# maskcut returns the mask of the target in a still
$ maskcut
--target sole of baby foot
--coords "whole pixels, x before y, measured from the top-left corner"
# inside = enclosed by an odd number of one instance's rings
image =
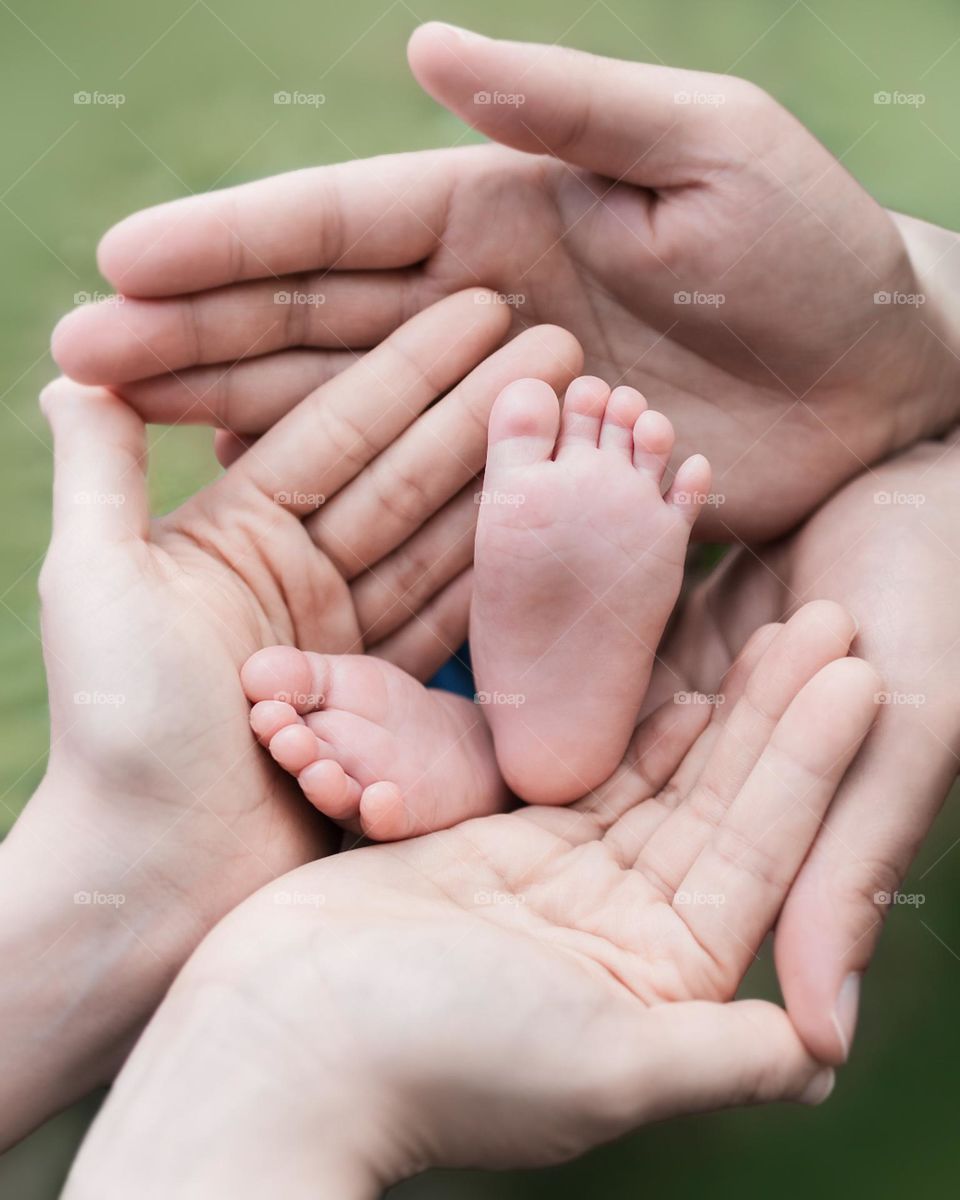
[[[296,777],[307,799],[324,814],[346,827],[378,841],[398,840],[445,828],[470,818],[504,810],[510,797],[496,766],[491,737],[478,707],[466,699],[424,686],[394,665],[372,656],[319,654],[288,647],[270,647],[253,655],[240,674],[247,698],[253,702],[250,726],[279,765]]]
[[[533,379],[514,382],[500,394],[490,415],[488,455],[477,532],[471,647],[479,694],[485,699],[501,772],[513,791],[530,803],[561,804],[582,796],[603,782],[618,765],[633,730],[665,625],[678,597],[690,531],[708,493],[711,469],[702,455],[684,461],[665,497],[660,490],[675,438],[668,418],[647,408],[643,395],[628,386],[611,389],[598,379],[583,376],[568,387],[563,406],[547,383]]]

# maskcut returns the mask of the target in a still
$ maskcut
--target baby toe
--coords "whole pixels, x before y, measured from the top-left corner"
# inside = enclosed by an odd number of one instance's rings
[[[633,429],[639,417],[646,409],[646,401],[642,394],[632,387],[620,386],[613,390],[605,409],[599,443],[601,450],[615,450],[629,462],[634,444]]]
[[[636,469],[648,475],[659,484],[663,477],[674,443],[675,438],[672,424],[664,414],[653,410],[647,410],[638,417],[633,428],[633,464]]]
[[[255,703],[250,712],[250,724],[255,735],[262,745],[268,746],[272,738],[283,728],[301,723],[301,719],[293,707],[285,702],[268,700]]]
[[[565,452],[596,448],[599,443],[602,419],[610,394],[609,386],[599,378],[584,376],[572,381],[565,395],[557,449],[557,459],[563,459]]]
[[[269,744],[269,751],[274,760],[285,770],[297,776],[310,764],[318,759],[318,744],[315,735],[303,724],[285,726],[271,738]]]
[[[298,781],[307,799],[320,811],[333,820],[344,821],[355,818],[358,812],[361,794],[360,785],[346,773],[338,763],[328,759],[314,762],[299,772]]]

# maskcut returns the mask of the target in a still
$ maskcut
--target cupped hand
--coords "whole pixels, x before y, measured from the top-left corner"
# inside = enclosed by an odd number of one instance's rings
[[[743,549],[731,556],[693,596],[664,651],[669,667],[660,676],[661,695],[683,684],[709,690],[758,623],[777,619],[813,598],[839,602],[856,618],[859,628],[854,647],[885,679],[876,729],[846,779],[784,907],[776,938],[778,969],[790,1016],[814,1052],[826,1061],[842,1062],[849,1052],[856,1025],[861,974],[868,967],[892,901],[960,769],[960,622],[956,602],[960,581],[960,538],[956,518],[960,503],[960,441],[955,433],[943,442],[922,442],[847,485],[793,536],[758,551]],[[920,887],[935,886],[936,871],[949,870],[949,856],[933,865]]]
[[[782,1010],[764,1001],[734,1001],[736,990],[773,920],[841,778],[873,721],[878,680],[870,666],[844,657],[854,624],[835,604],[817,604],[800,611],[787,626],[760,629],[729,673],[719,702],[711,707],[702,696],[676,697],[641,725],[621,767],[603,788],[569,809],[531,809],[480,819],[412,841],[350,852],[304,867],[257,894],[222,922],[190,962],[129,1060],[77,1163],[69,1198],[122,1195],[135,1170],[155,1183],[157,1194],[267,1196],[280,1180],[291,1198],[324,1190],[320,1147],[336,1147],[341,1178],[368,1175],[369,1185],[335,1192],[363,1196],[427,1165],[535,1165],[560,1161],[646,1121],[685,1111],[773,1099],[820,1101],[833,1079],[808,1053]]]
[[[330,376],[434,298],[475,282],[494,287],[510,300],[519,323],[557,322],[581,339],[589,370],[609,382],[636,385],[670,416],[679,432],[676,461],[701,450],[712,460],[720,503],[706,508],[696,534],[719,541],[781,534],[866,464],[957,418],[958,361],[947,348],[956,335],[936,297],[920,308],[921,287],[900,229],[808,131],[768,96],[744,80],[604,59],[559,48],[496,41],[430,24],[414,34],[409,53],[416,78],[442,103],[502,145],[383,157],[308,170],[158,207],[127,219],[104,237],[100,267],[126,301],[81,309],[61,322],[53,341],[57,360],[75,378],[118,386],[132,403],[151,418],[207,420],[255,436],[311,385]]]
[[[36,973],[60,964],[54,980],[44,977],[36,1020],[53,1023],[42,1057],[24,1066],[32,1078],[30,1094],[0,1125],[0,1142],[108,1076],[184,960],[206,931],[237,902],[274,877],[335,847],[327,826],[254,742],[238,671],[252,652],[279,641],[336,652],[372,650],[424,678],[460,644],[467,627],[477,471],[483,464],[487,411],[500,388],[532,363],[562,388],[579,368],[580,350],[568,334],[547,327],[531,330],[497,351],[508,322],[488,294],[467,291],[418,314],[350,370],[308,396],[215,482],[168,515],[150,520],[145,479],[145,430],[141,418],[113,394],[64,379],[48,387],[42,400],[55,441],[54,533],[41,578],[43,636],[51,715],[51,749],[46,777],[3,845],[0,893],[13,915],[0,925],[11,987],[0,989],[0,1011],[22,1023],[25,1009],[10,993],[21,967],[25,987],[39,988]],[[23,1091],[11,1065],[2,1087]]]

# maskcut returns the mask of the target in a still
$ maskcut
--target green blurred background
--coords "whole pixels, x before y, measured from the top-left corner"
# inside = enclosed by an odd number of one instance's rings
[[[956,224],[960,149],[960,9],[955,0],[673,0],[657,4],[623,0],[461,0],[457,2],[366,0],[327,5],[288,0],[168,0],[150,4],[119,0],[0,0],[0,248],[3,266],[0,330],[0,502],[5,515],[0,553],[0,832],[7,829],[42,774],[47,730],[34,584],[49,530],[50,441],[35,404],[36,392],[55,372],[46,348],[49,328],[83,294],[104,291],[94,263],[98,235],[127,212],[158,201],[315,163],[470,140],[473,136],[420,92],[405,69],[404,42],[417,23],[434,17],[467,24],[489,34],[567,44],[614,56],[741,74],[762,85],[807,123],[883,203],[946,224]],[[708,1192],[750,1198],[809,1196],[936,1197],[957,1195],[960,1176],[956,1074],[960,1045],[955,1016],[960,994],[960,884],[960,813],[948,811],[940,820],[904,890],[925,895],[924,907],[896,910],[868,985],[856,1051],[827,1107],[814,1113],[773,1110],[690,1119],[655,1127],[560,1170],[500,1176],[440,1173],[397,1190],[405,1198],[631,1197],[653,1191],[681,1200]],[[66,1113],[0,1160],[0,1197],[37,1200],[55,1196],[93,1104]],[[215,473],[209,431],[177,430],[154,437],[154,498],[166,509]],[[272,95],[279,90],[325,94],[322,108],[277,107]],[[884,107],[873,103],[876,91],[922,93],[922,107]],[[124,95],[122,106],[76,104],[78,91]],[[758,989],[771,987],[769,964],[758,965]]]

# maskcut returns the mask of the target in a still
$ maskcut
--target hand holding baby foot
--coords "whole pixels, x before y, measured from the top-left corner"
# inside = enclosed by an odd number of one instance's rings
[[[491,412],[488,456],[477,535],[471,644],[480,696],[485,698],[501,771],[514,792],[533,803],[563,803],[585,794],[608,777],[622,757],[639,712],[659,642],[678,595],[690,530],[709,486],[710,468],[701,455],[684,461],[667,496],[661,496],[661,483],[674,443],[673,429],[666,417],[648,409],[641,394],[628,386],[611,390],[600,380],[587,377],[574,381],[567,390],[562,415],[553,388],[538,379],[524,379],[505,388]]]
[[[873,720],[878,679],[866,664],[845,657],[854,624],[835,604],[809,605],[786,625],[760,629],[727,676],[718,705],[669,702],[640,727],[622,764],[605,785],[572,809],[528,807],[387,847],[374,847],[309,864],[257,893],[215,930],[183,972],[127,1063],[79,1157],[65,1195],[71,1200],[127,1200],[134,1171],[148,1174],[157,1195],[242,1196],[263,1194],[264,1161],[287,1200],[317,1196],[374,1197],[403,1177],[432,1165],[534,1166],[562,1161],[649,1120],[701,1109],[776,1099],[818,1103],[830,1089],[832,1072],[815,1061],[779,1007],[735,995],[800,866],[837,785]],[[290,904],[291,890],[316,903]]]

